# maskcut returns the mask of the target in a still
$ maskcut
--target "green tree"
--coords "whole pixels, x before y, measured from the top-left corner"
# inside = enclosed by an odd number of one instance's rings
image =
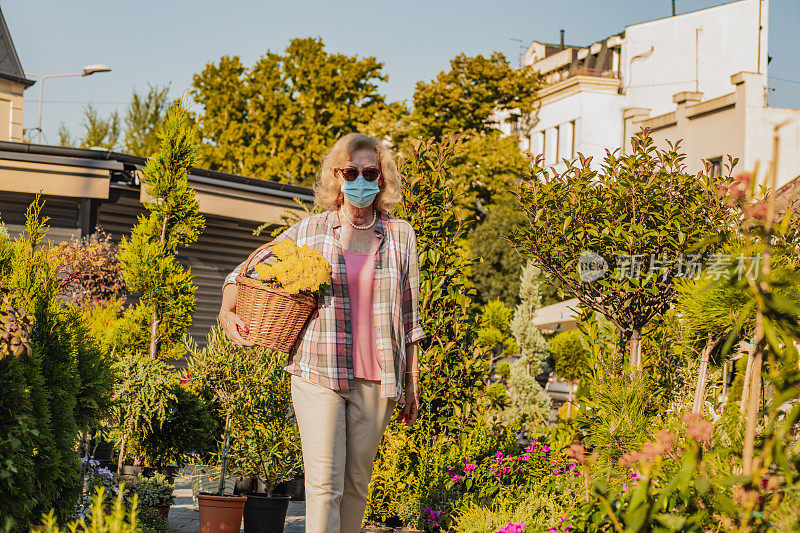
[[[141,295],[137,306],[129,315],[139,332],[140,346],[146,346],[150,357],[179,357],[183,350],[183,339],[196,305],[191,271],[177,262],[178,251],[196,241],[206,222],[200,214],[194,191],[188,184],[189,169],[195,164],[196,127],[190,119],[182,101],[174,101],[159,132],[160,150],[149,159],[144,169],[144,185],[146,193],[156,201],[143,203],[149,215],[141,215],[129,238],[123,237],[119,259],[127,287]]]
[[[493,300],[483,306],[481,310],[480,325],[477,331],[477,344],[484,348],[489,358],[489,369],[493,371],[495,360],[501,357],[515,356],[519,348],[510,333],[509,329],[512,311],[499,300]]]
[[[571,330],[558,333],[549,342],[549,348],[553,358],[556,374],[563,379],[571,382],[580,379],[588,374],[589,370],[589,353],[584,343],[583,334],[577,330]]]
[[[131,101],[125,114],[124,148],[126,153],[144,157],[151,157],[160,147],[160,142],[156,133],[163,123],[168,106],[168,87],[149,86],[147,94],[140,94],[134,90]]]
[[[471,269],[472,279],[477,290],[478,301],[485,303],[494,299],[499,299],[509,306],[515,306],[519,303],[520,283],[524,264],[524,260],[508,240],[511,233],[526,221],[523,213],[507,198],[503,198],[486,208],[487,214],[486,219],[478,224],[470,234],[468,242],[470,253],[474,260]],[[542,301],[538,305],[549,305],[556,302],[555,289],[547,283],[540,287]]]
[[[529,262],[523,270],[519,287],[520,304],[516,307],[510,326],[520,350],[520,357],[510,365],[510,373],[509,384],[512,401],[511,412],[512,419],[525,420],[529,418],[539,421],[535,415],[547,417],[551,408],[552,403],[550,398],[535,379],[542,370],[543,365],[549,354],[547,342],[539,329],[532,321],[535,313],[542,305],[540,270],[533,262]]]
[[[327,53],[321,38],[298,38],[292,40],[283,54],[268,52],[250,68],[243,66],[238,56],[224,56],[216,63],[209,63],[201,73],[194,76],[193,97],[203,108],[197,119],[203,141],[200,148],[200,159],[205,167],[261,178],[308,185],[312,182],[326,150],[341,135],[365,128],[381,110],[387,109],[384,98],[378,91],[377,84],[389,78],[382,71],[383,65],[373,57],[361,57]],[[399,109],[395,104],[388,115],[397,117]]]
[[[102,118],[91,103],[86,106],[84,113],[84,121],[83,125],[85,130],[84,138],[80,141],[80,147],[85,148],[101,147],[110,150],[114,150],[118,146],[121,135],[121,122],[118,112],[114,111],[108,118]],[[65,140],[69,137],[62,137],[61,131],[59,133],[60,140]]]
[[[450,61],[450,70],[441,72],[431,82],[418,82],[413,98],[414,108],[412,115],[415,130],[418,134],[440,138],[446,133],[467,132],[478,132],[489,133],[498,125],[498,112],[509,114],[508,120],[512,121],[534,110],[537,90],[540,86],[540,76],[529,66],[513,69],[503,54],[495,51],[488,58],[481,55],[469,57],[462,53]]]
[[[64,122],[61,122],[59,126],[58,133],[58,146],[69,147],[74,147],[77,141],[73,139],[68,127]]]
[[[675,280],[687,269],[687,254],[708,255],[720,250],[725,228],[733,227],[734,213],[724,205],[718,193],[722,179],[700,171],[697,175],[686,174],[683,155],[678,153],[678,143],[663,150],[657,149],[648,130],[634,135],[631,154],[622,156],[607,153],[601,170],[590,167],[590,159],[580,154],[580,164],[571,163],[561,174],[551,175],[541,164],[541,156],[537,158],[528,178],[517,191],[527,222],[513,231],[511,238],[519,251],[536,259],[549,279],[555,280],[563,291],[577,297],[583,305],[606,316],[620,331],[629,348],[629,363],[633,373],[641,366],[641,331],[651,319],[667,310],[676,297]]]

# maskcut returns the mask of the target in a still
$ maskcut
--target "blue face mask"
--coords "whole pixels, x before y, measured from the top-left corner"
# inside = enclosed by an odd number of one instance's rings
[[[367,181],[362,174],[352,181],[344,181],[341,186],[341,190],[348,202],[357,207],[362,208],[369,206],[380,191],[378,184],[378,179],[371,181]]]

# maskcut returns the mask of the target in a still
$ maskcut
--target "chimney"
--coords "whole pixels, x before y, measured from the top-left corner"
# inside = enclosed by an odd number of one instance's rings
[[[671,5],[672,3],[672,16],[675,16],[676,14],[675,4],[675,0],[672,0]]]
[[[565,48],[564,35],[565,30],[561,28],[560,33],[560,43],[561,49],[563,49]]]

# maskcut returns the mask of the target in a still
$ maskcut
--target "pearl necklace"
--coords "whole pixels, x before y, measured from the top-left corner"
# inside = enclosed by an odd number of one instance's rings
[[[377,219],[377,213],[373,208],[373,219],[371,223],[367,225],[357,225],[347,217],[344,208],[340,208],[340,212],[342,216],[348,223],[350,225],[355,229],[360,230],[366,230],[372,227],[375,223]]]

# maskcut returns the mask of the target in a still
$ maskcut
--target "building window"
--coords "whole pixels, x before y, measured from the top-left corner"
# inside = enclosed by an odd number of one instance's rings
[[[723,171],[722,156],[717,156],[719,157],[708,158],[707,162],[709,162],[711,166],[710,171],[711,176],[716,177],[722,177]]]
[[[570,160],[574,155],[574,121],[573,121],[560,125],[558,129],[559,133],[558,138],[558,161],[565,159]]]
[[[546,130],[544,154],[546,164],[551,165],[555,164],[558,159],[558,128],[549,128]]]

